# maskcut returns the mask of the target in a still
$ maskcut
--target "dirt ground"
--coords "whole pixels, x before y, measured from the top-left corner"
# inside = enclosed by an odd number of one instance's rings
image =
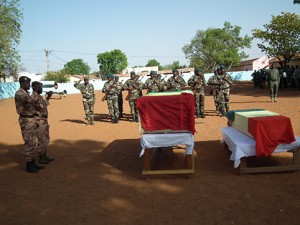
[[[71,225],[96,224],[113,225],[134,224],[149,225],[160,224],[185,225],[208,224],[295,225],[300,225],[300,172],[247,175],[238,175],[229,159],[230,153],[225,151],[221,142],[221,128],[227,125],[227,119],[220,117],[215,113],[212,96],[206,95],[206,119],[196,119],[195,150],[195,174],[189,179],[179,175],[154,176],[149,179],[144,179],[142,174],[143,159],[139,157],[140,149],[138,124],[129,122],[129,109],[128,102],[124,101],[124,117],[119,124],[110,124],[106,102],[100,102],[103,94],[96,91],[97,101],[95,105],[95,126],[85,126],[84,113],[80,94],[70,95],[60,100],[52,99],[49,108],[51,141],[48,152],[56,159],[36,174],[25,173],[25,162],[22,152],[23,145],[13,99],[0,100],[0,116],[1,120],[0,137],[0,224],[7,225]],[[271,103],[268,89],[254,89],[251,82],[241,82],[234,85],[231,92],[231,109],[263,108],[290,117],[295,135],[300,136],[300,92],[293,89],[279,90],[279,103]],[[159,165],[170,168],[180,165],[184,160],[182,152],[167,155],[166,151],[155,156],[152,161],[152,165]],[[292,158],[290,153],[284,153],[279,156],[271,156],[272,163],[282,164],[291,163]]]

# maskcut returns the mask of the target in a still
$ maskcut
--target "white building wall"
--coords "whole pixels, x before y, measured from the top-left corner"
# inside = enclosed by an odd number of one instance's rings
[[[263,68],[268,65],[269,59],[267,56],[263,56],[259,58],[253,62],[253,70],[258,70]]]

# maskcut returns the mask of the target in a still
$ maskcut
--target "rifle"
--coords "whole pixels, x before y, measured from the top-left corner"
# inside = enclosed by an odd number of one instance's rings
[[[141,79],[144,77],[140,76],[136,76],[136,78],[131,82],[130,86],[131,86],[136,89],[136,82],[140,80],[141,77]],[[132,90],[128,90],[128,94],[125,98],[126,101],[129,101],[132,93]]]
[[[201,73],[201,79],[203,84],[205,85],[206,84],[204,74],[208,69],[210,66],[206,66],[208,67]],[[196,78],[196,84],[193,92],[194,94],[195,95],[196,95],[198,84],[200,84],[199,80],[200,78],[200,76],[196,76],[197,80]]]
[[[107,96],[108,92],[106,91],[104,96],[102,97],[101,101],[105,102],[103,101],[107,100]],[[109,86],[109,90],[110,89],[116,86],[116,80],[114,83]]]

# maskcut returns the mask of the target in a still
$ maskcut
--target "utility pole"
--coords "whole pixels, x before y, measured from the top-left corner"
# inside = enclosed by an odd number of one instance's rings
[[[53,51],[51,50],[45,49],[46,62],[47,68],[46,72],[48,73],[50,69],[49,54]]]

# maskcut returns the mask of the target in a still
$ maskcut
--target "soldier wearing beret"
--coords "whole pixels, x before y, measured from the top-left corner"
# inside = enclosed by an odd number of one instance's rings
[[[48,121],[48,111],[47,107],[50,105],[49,101],[53,93],[51,91],[47,93],[47,96],[45,100],[41,95],[43,91],[43,84],[37,81],[33,82],[32,83],[32,89],[33,91],[31,96],[34,100],[34,105],[37,116],[36,114],[35,118],[38,126],[37,129],[38,133],[37,134],[38,140],[37,147],[37,151],[39,155],[39,163],[43,164],[47,164],[55,159],[50,157],[49,157],[47,153],[47,148],[50,142],[49,126]]]
[[[28,90],[30,89],[30,85],[31,79],[25,76],[21,76],[19,79],[20,87],[15,94],[15,103],[17,114],[19,114],[19,124],[21,129],[22,137],[24,141],[24,152],[26,163],[26,171],[32,173],[38,172],[38,170],[44,168],[41,166],[35,163],[35,155],[37,140],[37,123],[35,117],[34,99],[30,96]]]
[[[94,89],[94,85],[89,83],[89,79],[88,77],[84,77],[84,83],[82,84],[79,83],[83,80],[81,79],[77,82],[75,82],[74,87],[78,89],[82,94],[82,99],[85,113],[87,120],[87,125],[94,125],[94,106],[96,99]]]
[[[118,95],[119,91],[123,88],[115,81],[113,74],[107,74],[107,77],[108,81],[104,83],[104,85],[102,89],[102,92],[105,93],[105,96],[103,100],[106,100],[110,116],[111,116],[111,122],[117,124],[115,123],[119,123],[119,114],[118,99]]]
[[[147,93],[149,93],[162,92],[164,89],[164,85],[160,78],[159,77],[156,71],[151,71],[149,76],[151,77],[147,79],[144,85],[144,88],[147,89]]]
[[[185,81],[182,77],[182,76],[179,75],[179,71],[176,69],[172,69],[173,76],[171,77],[167,80],[167,84],[166,85],[168,90],[171,91],[178,91],[183,90],[181,89],[187,85]]]
[[[206,83],[204,75],[202,73],[200,68],[195,68],[194,73],[194,74],[188,81],[189,87],[190,85],[194,93],[195,109],[195,111],[197,118],[205,118],[204,112],[205,104],[205,99],[204,88],[206,85]]]

